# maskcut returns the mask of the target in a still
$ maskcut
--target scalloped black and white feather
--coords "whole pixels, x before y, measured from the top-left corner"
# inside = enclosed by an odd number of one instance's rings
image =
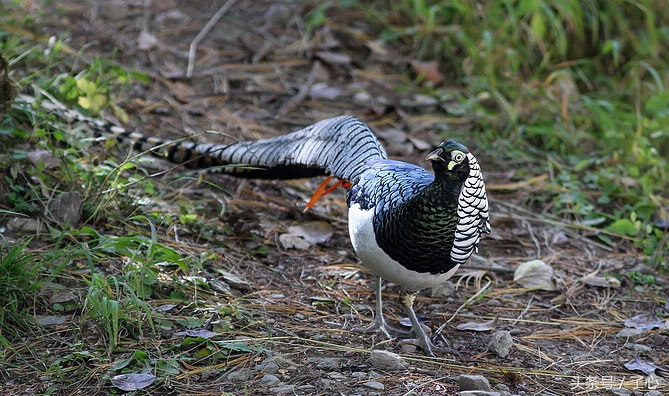
[[[323,120],[292,133],[272,138],[223,144],[213,144],[165,140],[128,130],[106,121],[90,117],[69,108],[50,97],[48,100],[39,101],[39,106],[67,120],[84,123],[98,137],[113,137],[122,144],[126,145],[139,152],[147,152],[164,159],[196,169],[216,168],[216,172],[230,173],[237,177],[271,179],[293,179],[329,175],[345,180],[351,180],[357,177],[370,159],[382,159],[387,157],[385,152],[372,132],[366,124],[352,116],[341,116]],[[22,94],[18,100],[31,104],[37,102],[35,98]]]

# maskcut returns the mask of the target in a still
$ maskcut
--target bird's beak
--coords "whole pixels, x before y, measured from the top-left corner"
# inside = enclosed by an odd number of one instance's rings
[[[428,154],[425,158],[425,160],[432,161],[438,160],[442,160],[443,162],[443,158],[440,157],[444,150],[442,148],[438,148]]]

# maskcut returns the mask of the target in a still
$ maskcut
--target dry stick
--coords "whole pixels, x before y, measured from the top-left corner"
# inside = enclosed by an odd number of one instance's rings
[[[281,106],[277,113],[277,116],[284,116],[298,106],[307,96],[316,79],[318,73],[322,67],[319,61],[314,61],[306,82],[299,89],[298,93]]]
[[[188,62],[186,74],[186,78],[191,78],[193,74],[197,46],[202,39],[208,34],[213,27],[224,14],[235,4],[237,0],[228,0],[207,23],[190,44]]]
[[[440,334],[446,326],[449,323],[454,319],[463,308],[467,306],[475,299],[481,294],[491,285],[491,281],[488,281],[484,287],[479,290],[476,294],[471,297],[457,309],[449,320],[448,320],[438,328],[435,332],[435,336]]]

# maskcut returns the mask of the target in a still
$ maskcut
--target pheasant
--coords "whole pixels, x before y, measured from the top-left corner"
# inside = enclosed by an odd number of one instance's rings
[[[413,306],[416,292],[445,282],[477,250],[482,234],[490,232],[487,195],[484,182],[478,161],[466,146],[450,140],[444,141],[425,157],[432,165],[434,174],[421,167],[404,162],[388,159],[384,150],[368,126],[354,116],[341,116],[324,120],[292,133],[266,139],[228,144],[201,144],[186,142],[171,142],[129,131],[103,121],[90,118],[60,105],[44,102],[52,109],[91,126],[100,135],[111,135],[140,151],[144,151],[193,168],[213,168],[238,177],[272,179],[296,179],[323,175],[328,176],[306,207],[311,207],[318,198],[340,185],[347,189],[348,225],[351,242],[359,259],[376,277],[376,308],[374,320],[364,331],[378,331],[391,338],[391,329],[383,318],[381,290],[382,278],[401,287],[400,300],[411,323],[416,343],[426,354],[434,356],[435,347],[417,318]],[[339,180],[333,187],[326,187],[333,176]]]

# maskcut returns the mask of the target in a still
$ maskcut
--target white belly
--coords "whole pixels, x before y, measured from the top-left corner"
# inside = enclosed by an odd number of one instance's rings
[[[386,254],[377,244],[373,228],[373,209],[367,210],[362,210],[359,204],[353,204],[349,209],[349,233],[353,247],[358,257],[374,274],[382,277],[387,281],[398,284],[408,291],[416,291],[444,283],[458,270],[459,264],[446,273],[435,275],[428,273],[421,273],[407,269]]]

